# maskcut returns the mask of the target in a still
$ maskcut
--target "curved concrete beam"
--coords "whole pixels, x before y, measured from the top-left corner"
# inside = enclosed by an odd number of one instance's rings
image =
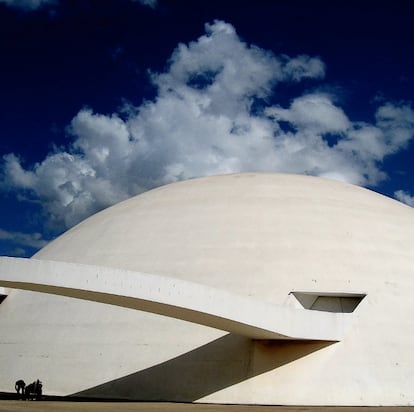
[[[349,325],[352,314],[320,312],[274,305],[258,301],[204,285],[169,277],[105,267],[45,260],[0,257],[0,286],[59,295],[108,304],[154,313],[207,326],[256,339],[278,339],[338,341],[342,339]]]

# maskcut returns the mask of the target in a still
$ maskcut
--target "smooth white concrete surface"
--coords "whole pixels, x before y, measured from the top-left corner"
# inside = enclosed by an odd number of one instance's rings
[[[281,306],[300,305],[291,292],[309,293],[317,296],[366,295],[350,315],[353,323],[344,339],[336,343],[304,341],[251,340],[242,336],[166,316],[43,293],[13,290],[0,305],[0,391],[12,391],[18,377],[30,381],[40,377],[48,394],[72,394],[129,399],[299,405],[414,405],[414,316],[414,264],[414,212],[412,208],[368,190],[345,184],[313,177],[270,174],[242,174],[203,178],[172,184],[143,194],[98,213],[62,235],[35,255],[34,259],[90,265],[152,274],[200,284],[267,304]]]
[[[32,259],[0,257],[0,285],[10,288],[41,292],[93,301],[158,314],[212,327],[241,335],[253,339],[275,339],[340,341],[350,327],[351,314],[308,311],[285,306],[264,303],[219,289],[168,277],[96,266]]]

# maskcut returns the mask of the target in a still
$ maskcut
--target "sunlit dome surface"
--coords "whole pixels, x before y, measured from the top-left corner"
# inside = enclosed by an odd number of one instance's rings
[[[7,390],[11,376],[23,377],[30,373],[41,376],[52,394],[131,399],[236,403],[314,405],[397,405],[414,403],[414,382],[410,379],[414,361],[411,348],[414,337],[413,303],[414,212],[410,207],[365,189],[325,179],[304,176],[254,173],[211,177],[170,184],[130,199],[94,215],[58,238],[35,255],[36,259],[78,263],[150,273],[202,284],[268,303],[307,310],[346,312],[352,320],[351,328],[341,342],[256,341],[215,329],[159,315],[31,292],[13,291],[0,306],[0,328],[14,345],[0,344],[0,361],[6,366],[0,378],[1,390]]]

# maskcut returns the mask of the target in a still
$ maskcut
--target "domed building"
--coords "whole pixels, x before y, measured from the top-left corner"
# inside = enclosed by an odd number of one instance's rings
[[[129,199],[92,216],[54,240],[30,259],[0,258],[0,283],[3,299],[0,305],[0,391],[11,392],[17,379],[22,378],[27,382],[41,378],[47,395],[154,401],[296,405],[414,405],[414,298],[414,209],[361,187],[308,176],[251,173],[209,177],[170,184]]]

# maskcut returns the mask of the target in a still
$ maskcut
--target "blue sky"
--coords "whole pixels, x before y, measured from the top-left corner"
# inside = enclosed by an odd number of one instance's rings
[[[408,0],[387,1],[211,0],[0,0],[0,106],[0,255],[29,256],[56,236],[97,211],[129,197],[166,183],[206,175],[249,171],[298,173],[322,176],[360,185],[413,205],[414,59],[412,51],[414,3]]]

